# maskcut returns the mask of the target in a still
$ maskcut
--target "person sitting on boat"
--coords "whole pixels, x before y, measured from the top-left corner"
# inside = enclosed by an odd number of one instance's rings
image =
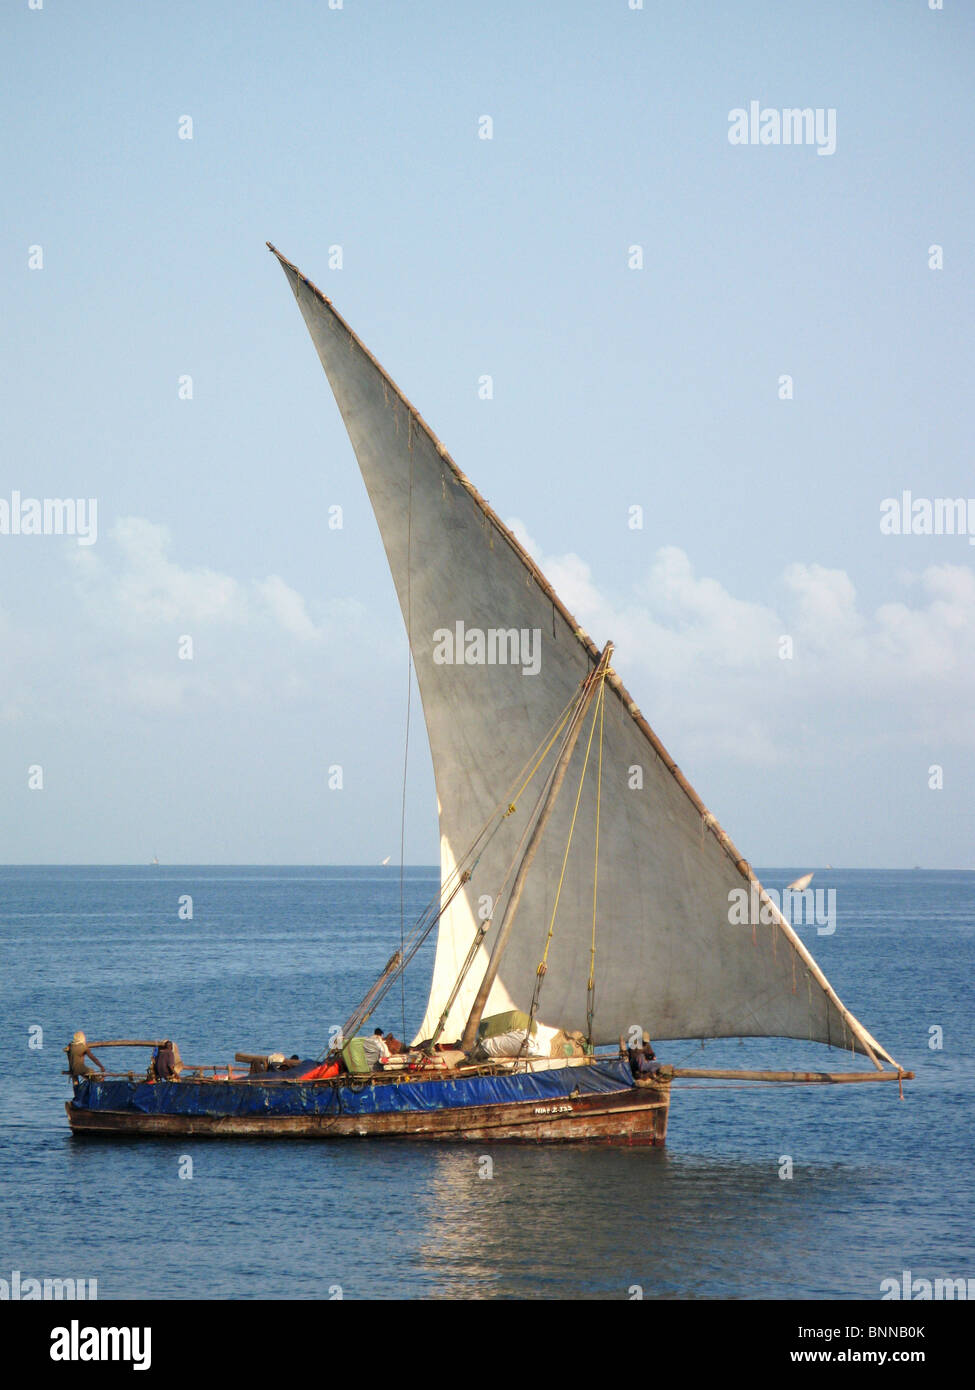
[[[386,1033],[384,1037],[384,1041],[390,1054],[395,1055],[401,1054],[409,1050],[405,1044],[399,1040],[391,1033]]]
[[[655,1056],[648,1033],[643,1031],[641,1046],[637,1048],[628,1047],[626,1051],[632,1073],[634,1077],[655,1075],[659,1070],[660,1065]]]
[[[383,1063],[389,1059],[390,1051],[385,1040],[382,1029],[377,1027],[371,1037],[364,1038],[362,1044],[366,1059],[372,1069],[380,1069]]]
[[[163,1042],[162,1046],[157,1049],[155,1057],[155,1069],[156,1079],[160,1081],[178,1080],[178,1066],[176,1052],[173,1041],[168,1039]]]
[[[73,1081],[77,1081],[96,1074],[85,1065],[86,1056],[104,1073],[105,1067],[94,1054],[88,1046],[85,1034],[81,1031],[77,1031],[73,1036],[72,1042],[64,1049],[68,1055],[69,1071]]]

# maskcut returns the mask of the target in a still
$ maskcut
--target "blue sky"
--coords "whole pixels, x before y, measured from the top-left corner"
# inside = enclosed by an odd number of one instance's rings
[[[79,4],[4,8],[2,439],[0,497],[97,497],[99,539],[0,535],[0,860],[19,862],[372,862],[397,853],[407,671],[405,637],[380,541],[338,412],[267,238],[326,291],[503,518],[516,524],[569,606],[598,641],[615,640],[617,669],[707,804],[754,863],[974,867],[975,550],[964,536],[882,536],[879,505],[887,496],[972,497],[973,12],[960,2],[784,4],[453,3]],[[765,108],[835,108],[837,149],[729,144],[729,112],[755,99]],[[439,857],[432,774],[415,703],[406,858],[428,864]],[[344,790],[328,792],[327,768],[342,764]],[[182,634],[194,636],[194,661],[176,659]],[[44,790],[29,790],[27,767],[43,766]],[[326,527],[331,504],[344,507],[342,531]],[[794,637],[794,659],[778,658],[779,636]],[[943,246],[944,269],[929,269],[930,245]],[[478,399],[481,375],[493,377],[494,399]],[[793,377],[793,400],[778,398],[781,375]],[[627,525],[632,505],[644,507],[643,530]],[[478,139],[480,116],[493,118],[493,139]]]

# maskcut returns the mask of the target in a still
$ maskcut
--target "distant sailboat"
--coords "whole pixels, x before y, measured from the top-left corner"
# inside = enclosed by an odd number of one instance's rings
[[[796,1082],[898,1081],[909,1076],[842,1003],[808,950],[657,738],[611,666],[612,643],[599,649],[573,618],[527,553],[460,471],[430,429],[323,294],[272,247],[294,293],[344,419],[379,526],[406,625],[430,742],[439,807],[442,881],[436,897],[322,1056],[281,1070],[280,1054],[237,1053],[251,1074],[234,1078],[230,1065],[147,1084],[122,1075],[80,1080],[66,1110],[73,1131],[117,1134],[375,1136],[477,1140],[596,1140],[648,1145],[664,1143],[673,1076]],[[757,1036],[811,1040],[865,1055],[876,1070],[825,1072],[682,1069],[659,1065],[639,1046],[643,1030],[665,1040]],[[410,1052],[387,1059],[365,1025],[433,929],[438,939],[429,998]],[[731,910],[742,898],[754,906],[746,923]]]
[[[391,856],[386,856],[381,862],[380,866],[387,866],[390,862]]]
[[[789,884],[786,891],[802,892],[808,887],[814,876],[813,871],[798,878]]]
[[[157,856],[153,856],[150,862],[150,866],[156,866],[159,864],[159,860]]]

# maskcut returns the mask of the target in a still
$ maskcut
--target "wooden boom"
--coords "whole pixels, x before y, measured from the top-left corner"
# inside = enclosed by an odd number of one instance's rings
[[[691,1078],[725,1080],[747,1080],[775,1082],[835,1083],[913,1080],[916,1075],[910,1071],[852,1072],[829,1073],[823,1072],[693,1069],[676,1068],[663,1065],[657,1075],[662,1078]]]

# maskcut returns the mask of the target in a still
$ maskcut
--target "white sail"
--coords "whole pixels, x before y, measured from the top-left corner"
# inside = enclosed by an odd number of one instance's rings
[[[428,427],[327,299],[278,253],[343,416],[377,519],[409,635],[431,748],[438,796],[444,883],[597,661],[598,653],[520,546],[454,464]],[[593,1042],[610,1043],[636,1023],[656,1037],[782,1036],[831,1043],[892,1060],[841,1003],[796,934],[761,891],[749,867],[684,779],[614,674],[607,680],[604,716]],[[583,786],[538,1012],[548,1025],[587,1032],[587,994],[592,936],[596,777],[590,772]],[[587,727],[533,865],[486,1013],[529,1007],[560,876],[588,734]],[[528,793],[487,846],[468,885],[455,897],[441,919],[430,999],[416,1037],[430,1037],[474,938],[483,898],[498,894],[522,834],[534,795]],[[483,946],[450,1012],[443,1038],[461,1034],[488,957]],[[763,906],[765,921],[739,923],[733,908],[744,887]],[[489,950],[505,904],[501,895],[484,946]]]

